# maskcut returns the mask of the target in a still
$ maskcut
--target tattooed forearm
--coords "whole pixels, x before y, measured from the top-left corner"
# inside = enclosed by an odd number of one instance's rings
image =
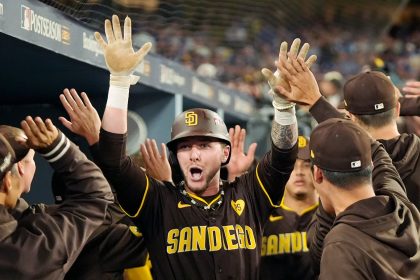
[[[297,124],[296,122],[291,124],[292,125],[281,125],[275,121],[273,121],[271,132],[271,136],[274,144],[277,148],[282,149],[289,149],[293,147],[297,141],[298,135]]]

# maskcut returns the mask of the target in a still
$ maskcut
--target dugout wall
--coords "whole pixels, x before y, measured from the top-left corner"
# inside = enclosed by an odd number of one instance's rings
[[[86,152],[87,148],[85,141],[73,135],[59,123],[58,116],[67,116],[59,100],[59,95],[64,88],[74,88],[80,92],[85,90],[101,117],[106,101],[109,76],[101,51],[97,45],[93,35],[94,30],[90,30],[62,14],[57,10],[38,1],[20,0],[0,0],[0,87],[0,123],[17,126],[26,115],[48,117]],[[159,142],[169,141],[171,123],[176,115],[186,109],[194,107],[203,107],[215,110],[224,118],[228,127],[238,123],[244,126],[254,113],[255,104],[251,98],[241,93],[235,92],[217,82],[197,77],[195,73],[174,62],[151,53],[137,69],[135,73],[141,76],[140,83],[131,87],[130,93],[129,109],[141,116],[147,128],[147,137],[154,138]],[[31,203],[43,202],[53,203],[50,185],[52,170],[44,160],[36,156],[37,172],[32,185],[32,192],[24,197]]]

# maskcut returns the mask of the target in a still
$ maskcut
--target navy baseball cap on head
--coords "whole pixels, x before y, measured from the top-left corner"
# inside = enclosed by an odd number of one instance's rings
[[[2,180],[8,171],[10,171],[13,166],[16,162],[15,154],[12,148],[9,143],[5,138],[4,136],[0,134],[0,180]]]
[[[351,78],[345,83],[343,93],[344,91],[344,101],[345,109],[351,113],[357,115],[371,115],[384,112],[396,107],[397,99],[394,86],[389,78],[384,73],[376,71],[370,71],[361,73]]]
[[[333,118],[319,124],[313,131],[310,138],[310,154],[313,164],[322,169],[335,172],[353,172],[362,170],[372,164],[371,155],[371,138],[360,126],[349,120]]]

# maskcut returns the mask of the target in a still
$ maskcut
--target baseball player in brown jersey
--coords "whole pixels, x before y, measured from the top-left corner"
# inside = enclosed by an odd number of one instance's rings
[[[144,244],[144,240],[136,230],[136,226],[128,227],[133,223],[124,215],[117,204],[113,203],[107,206],[106,217],[103,222],[91,235],[77,258],[71,267],[67,272],[64,279],[115,279],[122,278],[124,269],[142,265],[146,262],[147,256],[146,246]],[[15,152],[16,157],[16,161],[20,168],[22,175],[23,182],[25,183],[24,192],[28,192],[31,187],[31,183],[36,169],[36,165],[33,159],[34,155],[34,150],[30,149],[23,143],[17,140],[28,138],[22,129],[6,125],[0,125],[0,134],[4,136]],[[33,215],[41,215],[56,212],[59,207],[69,199],[69,194],[67,193],[65,176],[57,172],[54,172],[52,182],[52,189],[56,204],[48,205],[41,203],[29,205],[24,199],[20,198],[15,208],[10,212],[17,221],[22,220]],[[85,119],[85,123],[90,121]]]
[[[318,206],[318,196],[313,186],[310,165],[309,140],[303,136],[299,136],[298,141],[298,154],[293,171],[286,185],[284,194],[279,207],[270,214],[269,219],[265,224],[262,242],[262,254],[260,274],[260,279],[315,279],[315,275],[312,271],[311,260],[309,253],[307,242],[307,234],[306,229],[310,222]]]
[[[391,160],[381,143],[373,140],[360,126],[349,120],[331,118],[322,122],[311,134],[310,151],[313,170],[314,185],[318,192],[322,203],[318,208],[313,223],[311,222],[308,232],[308,241],[313,262],[320,270],[320,279],[420,279],[420,242],[419,235],[420,215],[415,205],[408,200],[403,182]],[[280,68],[291,83],[291,91],[278,87],[279,92],[291,99],[311,105],[311,112],[321,98],[315,77],[300,59],[291,58],[290,61],[282,60]],[[386,86],[389,81],[386,77],[380,76],[376,84],[376,89],[389,88],[388,93],[395,99],[393,88]],[[392,100],[388,97],[375,105],[378,110],[386,108]],[[328,112],[324,111],[319,115],[327,119]],[[359,82],[368,85],[372,83],[365,80]],[[364,93],[368,96],[372,94],[372,90]]]
[[[95,33],[96,38],[103,49],[107,65],[111,73],[108,99],[103,118],[99,146],[98,161],[104,173],[116,189],[121,206],[125,211],[143,231],[147,244],[157,279],[257,279],[259,275],[259,265],[263,223],[267,220],[271,210],[280,197],[294,165],[297,151],[297,129],[294,104],[286,101],[273,92],[274,98],[275,116],[271,133],[272,147],[254,170],[238,178],[232,183],[220,181],[220,167],[230,161],[230,142],[226,126],[221,118],[215,113],[206,109],[190,109],[178,115],[172,125],[171,140],[168,144],[170,152],[185,180],[175,186],[169,182],[155,181],[134,165],[130,158],[125,155],[125,147],[127,128],[127,108],[129,87],[133,80],[131,74],[151,47],[147,42],[138,52],[134,52],[131,46],[131,22],[129,18],[125,19],[123,38],[118,17],[113,15],[112,22],[106,20],[105,27],[108,43],[104,41],[99,33]],[[280,76],[271,73],[270,85],[284,82]],[[290,49],[294,56],[298,55],[300,41],[296,40]],[[310,45],[305,44],[298,56],[305,57]],[[285,56],[287,51],[287,43],[283,43],[280,55]],[[311,56],[308,65],[315,60]]]
[[[18,198],[27,188],[28,177],[24,174],[27,169],[22,161],[17,162],[14,152],[10,146],[0,133],[0,251],[3,255],[0,259],[0,279],[62,279],[79,254],[89,237],[102,223],[105,217],[107,206],[114,200],[108,183],[97,166],[87,159],[83,153],[59,131],[55,127],[50,120],[44,121],[38,117],[34,119],[27,117],[21,124],[27,136],[26,143],[30,148],[35,149],[46,159],[56,171],[62,173],[65,179],[65,187],[69,197],[67,201],[49,213],[28,214],[17,220],[8,212],[15,208]],[[25,159],[33,158],[33,151]],[[19,140],[25,143],[25,138]]]
[[[401,108],[398,98],[399,93],[387,76],[380,72],[371,71],[359,74],[353,77],[346,82],[344,88],[345,107],[351,119],[357,123],[369,133],[373,137],[383,144],[387,152],[388,152],[404,183],[408,198],[420,210],[420,139],[416,134],[399,133],[397,126],[397,120]],[[341,117],[341,114],[324,99],[317,91],[309,88],[305,90],[305,95],[311,108],[310,112],[318,122],[334,117]],[[299,82],[302,84],[310,85],[312,82]],[[317,83],[312,83],[315,87]]]

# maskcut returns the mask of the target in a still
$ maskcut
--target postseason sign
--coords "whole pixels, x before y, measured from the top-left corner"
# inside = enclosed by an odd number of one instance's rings
[[[66,44],[70,44],[70,33],[68,28],[46,17],[36,13],[34,10],[27,6],[21,4],[21,28],[26,30],[30,32],[33,32],[47,38]]]

